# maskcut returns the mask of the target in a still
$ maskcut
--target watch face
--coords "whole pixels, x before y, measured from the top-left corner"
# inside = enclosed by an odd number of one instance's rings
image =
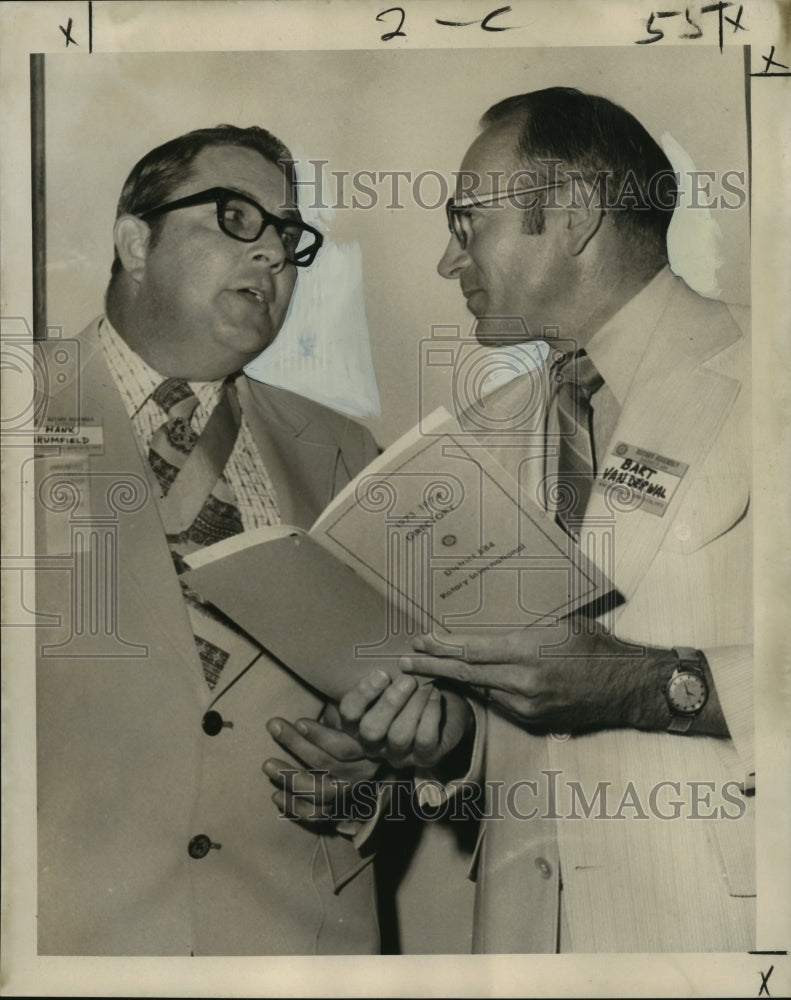
[[[693,672],[681,672],[672,678],[668,687],[668,695],[675,710],[683,714],[693,714],[700,710],[705,703],[708,692],[704,679],[698,674]]]

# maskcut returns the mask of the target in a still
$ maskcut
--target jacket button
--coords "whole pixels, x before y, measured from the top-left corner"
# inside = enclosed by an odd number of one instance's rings
[[[201,859],[205,857],[211,849],[220,849],[221,845],[212,843],[209,836],[202,834],[193,837],[190,841],[188,847],[189,856],[195,859]]]
[[[570,733],[556,732],[549,734],[553,740],[560,742],[567,742],[570,738]]]
[[[542,878],[547,879],[551,878],[552,874],[552,868],[549,862],[544,857],[537,857],[534,863]]]
[[[203,730],[207,735],[214,736],[218,734],[223,728],[233,728],[233,723],[224,720],[219,712],[212,710],[203,715],[201,726]]]

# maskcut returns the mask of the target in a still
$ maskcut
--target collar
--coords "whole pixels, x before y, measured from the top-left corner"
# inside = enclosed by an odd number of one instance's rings
[[[99,340],[104,351],[108,365],[120,391],[125,407],[130,417],[134,418],[151,399],[153,393],[167,377],[156,371],[130,347],[112,325],[105,315],[99,322]],[[201,407],[207,411],[213,409],[219,397],[224,379],[203,382],[193,381],[187,382],[199,400]]]
[[[630,388],[635,373],[643,357],[652,334],[660,320],[677,279],[667,265],[636,295],[631,299],[597,331],[586,346],[587,353],[618,402],[622,406]]]

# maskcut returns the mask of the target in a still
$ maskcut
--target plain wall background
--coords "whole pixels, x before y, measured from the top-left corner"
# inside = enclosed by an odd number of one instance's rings
[[[118,194],[129,169],[150,148],[188,130],[222,122],[264,125],[304,156],[328,161],[327,171],[438,171],[449,179],[476,133],[478,118],[485,109],[504,96],[553,85],[569,85],[613,99],[636,115],[657,140],[667,131],[691,157],[697,170],[748,170],[742,50],[699,49],[693,62],[682,49],[637,46],[630,48],[518,48],[393,51],[295,51],[102,55],[80,60],[48,54],[46,61],[48,280],[48,325],[62,327],[64,336],[74,335],[101,310],[112,254],[112,227]],[[368,421],[381,444],[389,443],[417,422],[421,406],[448,405],[449,379],[436,372],[422,379],[420,341],[430,337],[432,326],[457,327],[467,339],[472,325],[456,283],[439,278],[435,266],[448,240],[443,207],[427,210],[414,203],[409,184],[401,183],[403,209],[389,208],[391,181],[375,184],[380,197],[374,209],[337,210],[327,237],[340,242],[358,240],[363,254],[365,305],[382,405],[382,419]],[[711,217],[721,230],[719,286],[725,300],[745,303],[749,297],[749,217],[747,204],[740,211],[712,210]],[[425,201],[437,201],[438,186],[429,179],[421,190]],[[334,180],[324,195],[335,197]]]

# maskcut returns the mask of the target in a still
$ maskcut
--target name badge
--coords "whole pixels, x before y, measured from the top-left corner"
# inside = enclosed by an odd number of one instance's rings
[[[606,459],[598,473],[594,487],[603,493],[613,486],[631,491],[634,508],[662,517],[688,468],[688,465],[652,451],[622,442],[617,442]],[[623,505],[619,497],[619,506],[629,506],[629,499]]]
[[[101,453],[103,449],[103,428],[100,422],[91,417],[71,418],[52,417],[48,415],[46,421],[35,428],[33,442],[35,447],[56,447],[68,450],[85,450],[89,453]]]
[[[103,427],[101,421],[85,415],[80,417],[54,416],[47,414],[45,419],[35,427],[33,435],[37,473],[36,502],[38,507],[36,549],[40,556],[70,556],[72,552],[72,520],[77,519],[86,524],[91,518],[90,477],[90,456],[103,452]]]

